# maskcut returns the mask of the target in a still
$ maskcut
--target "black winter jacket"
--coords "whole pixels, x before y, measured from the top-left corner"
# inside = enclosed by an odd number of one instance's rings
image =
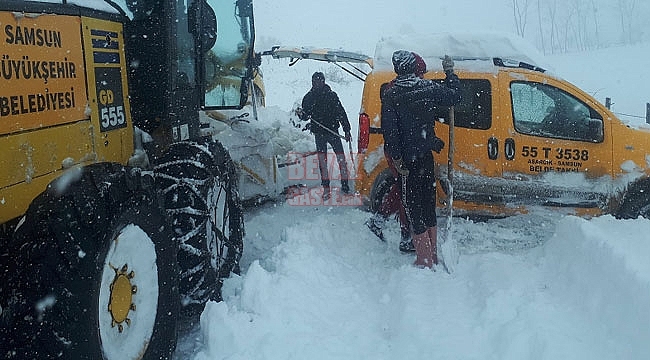
[[[332,131],[338,133],[339,123],[343,128],[343,132],[349,132],[351,128],[347,115],[336,93],[326,84],[320,88],[312,88],[304,97],[302,101],[302,109],[304,114],[303,118],[306,120],[310,117],[319,123],[323,125]],[[310,126],[312,134],[329,134],[329,132],[313,122]]]
[[[385,144],[385,152],[394,159],[401,158],[407,161],[411,161],[433,150],[435,135],[434,131],[435,119],[433,114],[435,106],[452,106],[459,103],[461,99],[458,76],[451,72],[445,80],[445,87],[431,80],[418,78],[413,74],[402,75],[397,77],[392,85],[381,94],[382,103],[381,110],[381,126]]]

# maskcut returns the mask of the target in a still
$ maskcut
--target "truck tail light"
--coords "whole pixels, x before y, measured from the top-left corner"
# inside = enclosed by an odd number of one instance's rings
[[[369,116],[365,113],[361,113],[359,116],[359,125],[358,148],[359,153],[365,153],[367,149],[369,144],[370,124],[370,120]]]

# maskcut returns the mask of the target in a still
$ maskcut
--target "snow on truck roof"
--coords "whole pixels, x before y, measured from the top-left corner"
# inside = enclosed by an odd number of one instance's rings
[[[380,39],[377,45],[373,61],[375,71],[392,70],[392,55],[394,51],[399,50],[413,51],[423,57],[429,70],[441,70],[441,60],[444,55],[450,55],[454,60],[457,68],[484,66],[489,60],[489,66],[493,68],[492,61],[495,57],[507,61],[523,62],[535,66],[548,69],[549,65],[544,60],[544,56],[536,49],[522,38],[512,34],[492,32],[484,32],[482,33],[443,33],[423,35],[405,35]]]

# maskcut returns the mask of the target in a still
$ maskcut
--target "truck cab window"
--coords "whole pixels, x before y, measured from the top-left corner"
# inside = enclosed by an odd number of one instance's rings
[[[603,119],[599,113],[575,97],[560,89],[546,84],[529,82],[512,82],[510,86],[514,124],[516,131],[528,135],[591,142],[603,142]]]
[[[460,88],[462,100],[459,104],[455,106],[455,126],[470,129],[474,129],[485,130],[490,128],[492,124],[492,99],[491,86],[489,80],[479,79],[460,79]],[[447,117],[449,113],[447,106],[434,109],[436,119],[448,121]]]

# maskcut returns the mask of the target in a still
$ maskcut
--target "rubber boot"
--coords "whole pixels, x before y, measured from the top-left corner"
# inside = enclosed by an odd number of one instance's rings
[[[432,268],[433,264],[431,244],[428,231],[421,234],[417,234],[413,236],[413,242],[415,249],[416,255],[416,259],[414,265],[418,267],[423,267]]]
[[[437,251],[437,226],[433,226],[428,228],[427,231],[430,242],[431,253],[431,257],[433,264],[438,264]]]
[[[331,190],[328,184],[327,186],[323,186],[323,190],[322,201],[323,203],[327,201],[331,198]]]
[[[350,188],[347,180],[341,180],[341,191],[346,195],[350,193]]]

